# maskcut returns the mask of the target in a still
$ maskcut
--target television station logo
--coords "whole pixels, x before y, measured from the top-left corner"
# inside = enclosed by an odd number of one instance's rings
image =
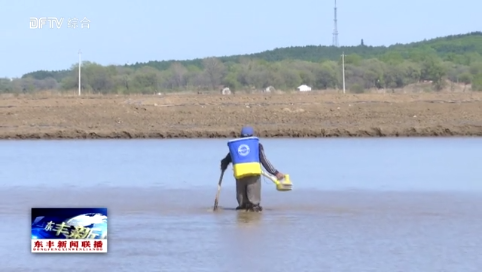
[[[31,247],[31,253],[107,253],[107,224],[108,220],[106,208],[32,208]]]
[[[59,29],[63,27],[65,22],[67,23],[67,27],[73,29],[79,28],[86,29],[90,29],[90,20],[85,17],[81,19],[75,17],[73,18],[69,18],[66,20],[62,17],[30,17],[30,21],[29,25],[30,29],[41,29],[46,28],[55,29]]]

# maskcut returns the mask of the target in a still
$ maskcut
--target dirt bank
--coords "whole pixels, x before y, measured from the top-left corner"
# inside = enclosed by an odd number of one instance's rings
[[[242,125],[249,124],[255,127],[261,137],[345,137],[414,136],[482,136],[482,93],[470,93],[444,94],[440,93],[424,94],[345,94],[296,93],[296,94],[261,94],[226,96],[216,95],[108,96],[72,97],[53,96],[47,97],[1,97],[0,102],[0,139],[49,139],[72,138],[195,138],[234,137]]]

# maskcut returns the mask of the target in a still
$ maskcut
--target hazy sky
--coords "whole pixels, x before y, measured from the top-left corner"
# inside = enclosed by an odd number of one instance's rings
[[[307,0],[287,1],[261,0],[226,1],[217,0],[135,1],[62,1],[58,0],[32,1],[0,0],[0,77],[19,77],[23,74],[37,70],[55,70],[66,69],[78,62],[78,50],[82,50],[82,59],[99,63],[103,65],[142,62],[153,60],[186,59],[260,52],[280,47],[312,45],[330,45],[332,41],[334,1]],[[480,12],[482,8],[482,0],[443,1],[429,0],[384,1],[378,0],[350,1],[338,0],[339,45],[358,45],[363,38],[366,45],[388,45],[396,43],[405,43],[447,35],[464,33],[481,30]],[[48,21],[42,29],[30,29],[30,17],[50,17],[65,18],[60,28],[50,29]],[[68,28],[68,18],[86,19],[90,20],[90,28]]]

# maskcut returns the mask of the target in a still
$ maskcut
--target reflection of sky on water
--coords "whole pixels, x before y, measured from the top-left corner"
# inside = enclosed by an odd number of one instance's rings
[[[294,191],[278,193],[270,181],[263,182],[262,213],[256,214],[234,211],[237,205],[234,178],[227,174],[223,180],[218,212],[211,211],[219,175],[219,154],[225,156],[226,144],[224,140],[14,141],[0,142],[2,169],[10,169],[0,173],[0,179],[6,184],[0,192],[0,215],[6,223],[0,226],[2,271],[32,271],[33,267],[51,272],[64,271],[66,267],[75,267],[77,271],[99,270],[110,271],[151,271],[154,265],[163,271],[191,271],[193,266],[201,271],[320,271],[480,271],[482,261],[480,257],[482,218],[482,190],[480,160],[482,149],[482,138],[449,139],[410,139],[262,139],[274,165],[289,174],[294,185]],[[77,207],[86,203],[92,207],[109,207],[109,217],[116,221],[110,227],[109,254],[92,254],[87,262],[84,254],[38,256],[30,253],[28,234],[33,222],[27,219],[30,207]],[[203,157],[183,155],[195,149]],[[183,164],[192,166],[185,171],[175,171]]]

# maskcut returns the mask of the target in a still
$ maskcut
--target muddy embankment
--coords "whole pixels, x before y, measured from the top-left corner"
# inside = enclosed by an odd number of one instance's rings
[[[253,125],[261,137],[345,137],[466,136],[482,136],[482,93],[370,94],[323,94],[313,93],[234,95],[230,96],[212,95],[112,96],[95,96],[83,97],[49,96],[1,97],[0,102],[0,139],[61,139],[136,138],[198,138],[235,137],[243,124]]]

